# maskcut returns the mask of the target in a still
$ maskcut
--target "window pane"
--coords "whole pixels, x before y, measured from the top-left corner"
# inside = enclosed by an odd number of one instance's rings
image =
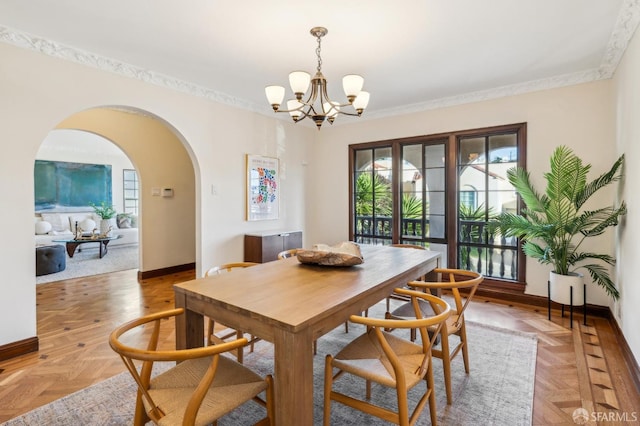
[[[364,169],[372,164],[372,150],[359,150],[355,152],[355,171],[366,170]]]
[[[423,187],[423,165],[422,144],[403,145],[402,164],[402,192],[400,233],[402,238],[409,238],[413,240],[412,244],[419,243],[423,240],[425,233],[424,212],[425,208],[424,204]]]
[[[355,233],[354,238],[356,242],[377,244],[391,239],[392,231],[392,198],[391,185],[392,171],[391,148],[378,148],[376,149],[365,149],[356,151],[354,157],[356,167],[354,171],[354,208],[355,214],[353,227]]]
[[[123,169],[123,199],[124,211],[127,213],[138,214],[138,200],[139,196],[138,185],[138,179],[137,174],[135,170],[127,169]]]
[[[422,143],[417,145],[407,145],[403,146],[403,163],[411,165],[413,169],[422,170],[422,162],[423,158],[422,153]]]
[[[489,163],[516,162],[518,158],[517,151],[517,135],[513,133],[510,134],[498,135],[491,136],[488,138],[489,142],[489,147],[488,147],[490,154]]]
[[[458,164],[462,165],[483,163],[486,161],[485,148],[485,137],[476,137],[474,138],[461,138],[459,144],[459,149]]]
[[[429,191],[427,194],[427,200],[428,206],[427,211],[427,215],[436,214],[443,215],[445,212],[445,192],[441,191]]]
[[[424,149],[425,165],[426,168],[445,168],[445,147],[444,142],[440,144],[426,145]]]
[[[436,168],[434,169],[425,169],[425,175],[427,190],[438,191],[445,191],[445,168]]]
[[[491,191],[489,194],[489,200],[488,204],[490,209],[489,214],[490,216],[494,216],[504,211],[513,213],[517,213],[517,198],[516,193],[513,189],[506,191]]]
[[[442,215],[429,214],[428,219],[428,226],[427,237],[436,238],[445,238],[445,217]]]
[[[507,171],[512,168],[517,166],[517,163],[511,162],[504,163],[497,163],[489,164],[488,173],[489,177],[488,182],[489,190],[504,190],[508,189],[512,187],[508,180]]]
[[[460,167],[458,171],[459,181],[459,190],[468,191],[466,190],[484,191],[486,188],[486,169],[484,164],[471,164],[469,165]]]

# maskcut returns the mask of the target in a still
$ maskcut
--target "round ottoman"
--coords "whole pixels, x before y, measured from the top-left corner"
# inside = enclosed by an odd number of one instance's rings
[[[37,246],[35,251],[36,261],[36,276],[44,275],[59,272],[65,270],[66,266],[66,253],[64,245],[51,245],[49,246]]]

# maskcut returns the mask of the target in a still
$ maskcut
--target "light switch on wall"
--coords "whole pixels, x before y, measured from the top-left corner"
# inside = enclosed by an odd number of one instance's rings
[[[161,189],[159,188],[152,188],[151,193],[152,196],[160,196],[161,194]]]

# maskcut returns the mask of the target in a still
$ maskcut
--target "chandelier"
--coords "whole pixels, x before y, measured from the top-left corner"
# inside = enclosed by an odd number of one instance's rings
[[[294,71],[289,74],[289,80],[295,99],[287,100],[287,110],[279,109],[285,94],[285,88],[281,86],[266,86],[265,91],[268,100],[275,112],[288,112],[295,123],[309,117],[314,121],[319,131],[325,119],[332,124],[338,114],[353,116],[360,116],[368,104],[370,94],[362,89],[364,82],[363,76],[352,74],[343,77],[343,87],[348,103],[341,104],[330,99],[327,92],[327,82],[321,71],[322,60],[321,55],[321,38],[327,34],[327,29],[322,27],[314,27],[309,31],[317,40],[316,54],[317,58],[317,71],[313,79],[306,71]],[[303,99],[311,83],[311,91],[307,99]],[[352,109],[356,112],[344,111],[345,107]]]

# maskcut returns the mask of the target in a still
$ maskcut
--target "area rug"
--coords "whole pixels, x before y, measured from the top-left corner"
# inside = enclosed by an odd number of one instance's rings
[[[139,255],[138,245],[110,246],[106,255],[100,259],[98,246],[92,247],[95,244],[85,245],[86,247],[82,247],[82,251],[77,251],[72,258],[66,257],[66,267],[63,271],[36,277],[36,284],[40,284],[92,275],[108,273],[138,268],[139,260],[138,253]]]
[[[447,407],[441,361],[434,358],[434,371],[439,425],[499,425],[510,426],[531,425],[537,344],[537,337],[533,334],[515,332],[468,322],[468,334],[470,349],[471,373],[467,376],[460,356],[453,361],[452,376],[453,404]],[[122,373],[113,377],[8,421],[4,426],[31,425],[49,425],[56,426],[79,425],[130,425],[134,411],[135,387],[133,380],[128,373]],[[336,351],[363,331],[358,325],[351,324],[349,333],[345,333],[343,325],[318,340],[318,353],[314,358],[314,425],[322,425],[324,355]],[[333,402],[331,416],[331,425],[386,425],[387,423]],[[264,417],[265,409],[250,401],[241,408],[219,420],[218,425],[249,425]],[[264,375],[273,372],[273,348],[268,342],[260,342],[255,352],[245,355],[245,364]],[[392,390],[373,384],[373,401],[392,407],[396,396]],[[354,381],[345,384],[352,392],[364,393],[364,382]],[[429,411],[426,406],[417,424],[430,426]],[[420,396],[412,391],[409,398],[415,403]],[[167,366],[157,365],[159,372]]]

